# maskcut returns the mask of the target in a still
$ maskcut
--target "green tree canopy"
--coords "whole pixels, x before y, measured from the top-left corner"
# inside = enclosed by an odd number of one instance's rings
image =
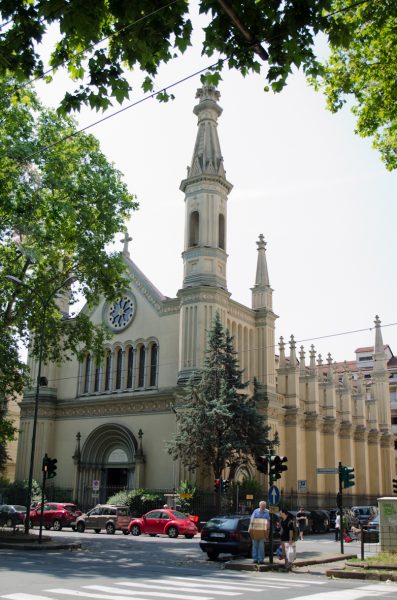
[[[121,175],[100,151],[99,143],[93,136],[77,133],[74,120],[43,107],[33,92],[27,89],[22,94],[13,94],[15,80],[0,79],[0,365],[0,398],[22,391],[28,373],[18,354],[18,341],[33,342],[32,351],[37,355],[44,305],[47,300],[44,359],[58,361],[88,348],[100,351],[106,331],[91,324],[84,310],[72,319],[65,319],[69,298],[59,298],[55,293],[72,273],[79,281],[77,289],[63,291],[70,295],[70,303],[76,302],[77,293],[83,293],[89,305],[97,302],[99,297],[115,298],[125,285],[125,266],[120,253],[107,250],[116,234],[125,229],[125,221],[137,205],[133,196],[129,193]],[[19,279],[23,285],[10,281],[9,276]]]
[[[216,86],[224,68],[238,69],[244,76],[252,72],[264,74],[264,88],[278,92],[282,90],[294,68],[300,68],[326,93],[331,111],[339,109],[346,95],[351,95],[356,102],[354,110],[358,118],[357,131],[361,136],[374,136],[374,143],[389,169],[396,168],[397,136],[395,71],[397,37],[395,0],[196,0],[201,14],[207,15],[208,23],[204,31],[202,54],[209,57],[218,56],[207,80]],[[53,0],[0,0],[0,74],[10,73],[20,82],[42,77],[50,82],[57,69],[66,68],[77,87],[64,96],[59,109],[64,112],[78,110],[83,103],[97,109],[107,109],[114,99],[120,103],[129,97],[132,88],[126,76],[127,71],[139,69],[144,75],[143,90],[153,93],[154,79],[160,65],[185,52],[192,40],[193,24],[189,17],[189,9],[194,0],[117,0],[94,0],[90,2]],[[320,65],[315,52],[316,34],[324,33],[331,52],[331,59],[324,65]],[[46,36],[50,27],[53,46],[48,65],[43,58],[43,51],[49,45]],[[165,89],[156,94],[161,101],[170,97]]]
[[[364,137],[373,137],[373,145],[381,154],[382,159],[389,170],[397,168],[397,87],[396,83],[397,63],[397,3],[393,0],[378,0],[361,3],[349,10],[342,10],[346,5],[346,0],[334,0],[333,5],[335,10],[342,11],[335,17],[337,26],[346,33],[337,43],[331,43],[331,55],[321,70],[316,82],[317,87],[323,90],[327,98],[329,109],[334,112],[340,109],[346,101],[351,100],[353,104],[352,111],[357,117],[357,133]]]
[[[78,109],[82,103],[95,108],[106,108],[114,97],[119,103],[129,96],[130,86],[125,76],[125,70],[139,68],[146,76],[143,86],[146,91],[153,89],[153,79],[160,64],[168,62],[178,54],[183,53],[191,43],[193,26],[189,16],[189,0],[120,0],[115,2],[104,0],[94,0],[90,2],[49,0],[43,3],[39,0],[0,0],[0,13],[5,23],[0,40],[0,71],[13,73],[20,81],[34,77],[41,77],[47,71],[37,46],[43,41],[49,26],[55,24],[59,27],[49,65],[56,70],[66,64],[71,77],[79,83],[74,92],[65,96],[62,105],[63,110]],[[267,59],[267,80],[278,92],[284,85],[293,65],[311,69],[314,59],[313,48],[314,36],[319,30],[332,32],[327,12],[332,8],[332,0],[198,0],[200,12],[209,16],[209,24],[205,29],[202,53],[209,57],[222,55],[214,71],[220,73],[225,65],[240,70],[243,75],[260,70]],[[52,72],[46,76],[51,79]]]
[[[179,458],[184,465],[192,470],[200,468],[208,472],[212,471],[215,478],[220,478],[223,470],[228,467],[232,469],[242,464],[254,462],[257,457],[266,452],[269,427],[265,425],[263,416],[259,413],[255,398],[247,394],[247,384],[242,382],[242,372],[238,367],[235,351],[233,349],[233,338],[225,331],[217,313],[213,326],[209,332],[205,363],[203,370],[188,384],[185,395],[181,396],[176,416],[177,422],[177,432],[167,445],[169,454],[175,459]]]

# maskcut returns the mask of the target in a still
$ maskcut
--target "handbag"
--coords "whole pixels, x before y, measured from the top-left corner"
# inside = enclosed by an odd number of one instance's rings
[[[293,563],[296,558],[296,545],[294,544],[285,544],[285,550],[286,558],[287,562],[292,563]]]

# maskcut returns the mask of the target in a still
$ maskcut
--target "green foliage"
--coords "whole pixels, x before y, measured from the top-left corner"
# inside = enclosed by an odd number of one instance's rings
[[[38,356],[40,337],[44,334],[44,361],[60,362],[74,354],[80,356],[89,349],[99,356],[107,333],[105,328],[92,325],[87,309],[70,320],[63,318],[69,304],[76,302],[79,292],[85,296],[88,310],[102,295],[109,299],[115,298],[125,286],[125,266],[120,253],[107,249],[116,234],[125,229],[125,221],[137,206],[134,197],[129,193],[120,173],[107,160],[100,150],[98,141],[91,135],[77,134],[75,121],[66,115],[62,117],[41,105],[33,91],[27,88],[22,93],[14,94],[15,80],[0,77],[0,249],[0,396],[6,397],[20,393],[27,382],[28,373],[18,354],[18,339],[31,346],[33,354]],[[80,284],[69,293],[63,285],[73,272]],[[8,280],[7,276],[17,277],[23,285]],[[66,295],[63,300],[58,298],[61,291]]]
[[[397,5],[395,0],[378,0],[359,5],[350,10],[341,12],[335,19],[334,33],[344,32],[344,37],[334,36],[330,38],[331,54],[329,60],[324,64],[314,80],[314,84],[325,93],[329,109],[333,112],[338,111],[346,102],[353,103],[352,111],[357,118],[357,131],[362,137],[373,137],[373,146],[380,152],[382,159],[389,170],[397,168],[397,88],[396,83],[397,61]],[[335,11],[344,7],[346,0],[334,0],[333,5]]]
[[[395,112],[396,100],[396,0],[377,0],[348,3],[344,0],[249,0],[243,1],[227,0],[226,7],[217,0],[199,0],[199,12],[208,16],[209,23],[204,30],[202,54],[209,57],[220,56],[211,69],[212,84],[217,86],[224,68],[237,69],[243,76],[264,71],[264,91],[281,92],[294,68],[300,68],[325,91],[331,111],[338,110],[347,96],[352,95],[356,101],[353,111],[357,116],[357,132],[363,136],[372,136],[388,169],[396,168],[397,129]],[[141,71],[144,75],[142,87],[145,92],[152,91],[159,66],[184,53],[191,44],[193,26],[189,18],[189,1],[152,0],[105,2],[89,2],[48,0],[44,3],[37,0],[0,0],[0,16],[5,23],[0,40],[0,75],[10,73],[20,82],[43,76],[46,69],[39,49],[50,25],[59,25],[49,63],[54,71],[66,65],[71,79],[76,83],[75,91],[66,93],[59,107],[60,112],[78,111],[83,104],[100,111],[108,108],[114,99],[121,104],[133,91],[126,77],[126,71]],[[331,49],[331,57],[327,65],[319,65],[314,52],[315,37],[320,32],[324,33]],[[159,101],[166,102],[172,97],[163,89],[157,96]],[[52,71],[44,77],[50,83],[54,75]],[[107,41],[99,47],[99,40]]]
[[[185,394],[179,398],[179,408],[176,415],[178,431],[167,444],[169,454],[175,459],[179,458],[187,468],[194,470],[200,466],[205,471],[212,472],[215,478],[220,478],[223,470],[228,467],[232,469],[249,462],[253,457],[265,453],[268,428],[264,423],[263,417],[259,414],[254,397],[249,396],[246,389],[248,385],[242,382],[242,372],[238,367],[233,345],[233,338],[225,331],[217,314],[212,328],[209,332],[205,363],[202,372],[198,373],[188,386]]]
[[[152,491],[141,489],[133,489],[135,490],[128,491],[124,490],[119,492],[108,498],[107,503],[110,504],[114,504],[124,506],[129,506],[130,514],[134,516],[140,516],[145,513],[154,508],[158,508],[162,500],[162,496],[151,492]]]
[[[263,487],[259,481],[255,479],[245,479],[240,482],[233,482],[231,487],[233,495],[237,494],[236,493],[236,488],[239,487],[239,494],[243,499],[246,494],[252,494],[255,496],[260,496],[263,492]]]
[[[177,494],[191,494],[192,498],[180,498],[178,502],[181,508],[181,511],[185,513],[190,513],[193,504],[198,495],[198,491],[195,485],[188,481],[181,481],[179,487],[176,491]]]
[[[67,93],[61,104],[62,111],[78,110],[82,103],[97,109],[107,109],[113,97],[120,103],[130,95],[131,88],[125,77],[125,70],[141,70],[145,75],[143,87],[146,91],[151,88],[160,65],[185,52],[191,44],[193,29],[189,16],[189,2],[181,0],[176,2],[152,0],[83,3],[76,0],[61,4],[56,0],[48,0],[44,3],[34,0],[28,3],[24,0],[0,0],[0,11],[3,21],[10,21],[0,40],[0,72],[12,72],[19,81],[42,76],[45,66],[37,48],[44,38],[50,24],[58,23],[59,27],[49,64],[56,70],[66,63],[70,76],[78,85],[73,93]],[[199,12],[209,16],[209,24],[205,29],[202,53],[209,57],[221,55],[214,69],[218,78],[224,67],[238,69],[244,76],[251,72],[261,72],[267,52],[266,78],[274,91],[280,91],[285,84],[293,66],[301,66],[306,70],[312,69],[314,61],[313,42],[315,34],[321,30],[328,30],[330,22],[325,13],[332,5],[332,0],[291,0],[285,3],[278,0],[262,0],[239,2],[228,0],[227,4],[236,12],[240,25],[236,23],[218,0],[199,0]],[[167,100],[165,91],[158,96],[161,101]],[[263,49],[260,56],[255,52],[260,44]],[[99,47],[98,41],[104,38],[107,42]],[[46,76],[51,81],[52,73]]]
[[[7,487],[3,488],[3,493],[7,499],[7,503],[12,504],[17,504],[21,505],[26,506],[26,502],[28,489],[28,480],[24,480],[22,481],[17,481],[10,483]],[[34,502],[41,503],[42,496],[42,492],[40,484],[36,480],[32,480],[32,492],[31,501]]]

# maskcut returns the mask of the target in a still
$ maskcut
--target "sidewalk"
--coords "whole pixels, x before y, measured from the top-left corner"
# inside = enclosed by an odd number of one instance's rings
[[[341,554],[335,553],[322,553],[306,551],[307,552],[300,552],[293,564],[293,571],[305,566],[318,565],[323,565],[323,573],[336,563],[335,567],[343,568],[346,560],[358,557],[356,553]],[[279,561],[275,555],[273,558],[273,564],[269,564],[268,558],[264,564],[254,564],[251,559],[240,559],[228,561],[225,565],[225,569],[249,571],[272,571],[276,570],[285,571],[284,560]]]

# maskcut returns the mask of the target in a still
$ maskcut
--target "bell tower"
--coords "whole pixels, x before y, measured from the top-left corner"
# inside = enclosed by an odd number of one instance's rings
[[[220,94],[212,85],[205,85],[197,91],[196,97],[199,101],[193,112],[198,116],[198,130],[191,163],[187,171],[187,177],[181,182],[180,189],[185,193],[185,225],[184,248],[182,255],[184,267],[183,285],[178,294],[180,302],[179,372],[178,383],[183,384],[203,366],[207,341],[207,334],[218,312],[222,322],[226,323],[228,302],[230,295],[227,289],[227,201],[232,185],[227,181],[217,131],[217,121],[222,112],[218,102]]]
[[[217,102],[221,96],[213,86],[205,85],[197,91],[196,97],[200,100],[193,112],[198,116],[198,131],[190,167],[188,167],[187,177],[181,183],[180,188],[185,194],[185,235],[183,256],[184,268],[183,287],[208,286],[227,289],[226,269],[227,257],[227,199],[232,187],[226,178],[217,130],[217,120],[223,111]]]

